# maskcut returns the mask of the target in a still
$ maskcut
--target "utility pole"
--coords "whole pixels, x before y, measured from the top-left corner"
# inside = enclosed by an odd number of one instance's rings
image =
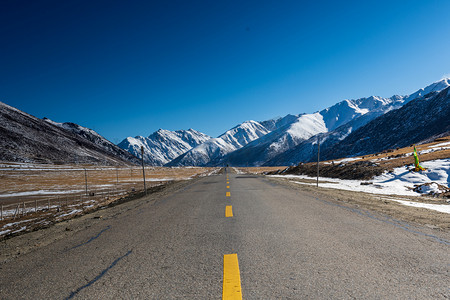
[[[318,149],[317,164],[317,183],[316,185],[318,188],[319,184],[319,169],[320,153],[320,138],[318,135],[317,139],[318,143]]]
[[[88,189],[87,176],[87,172],[86,168],[84,168],[85,176],[85,191],[87,197],[88,195]]]
[[[143,175],[144,187],[145,193],[147,196],[147,192],[145,178],[145,173],[144,158],[144,148],[145,147],[141,146],[141,150],[142,164]]]

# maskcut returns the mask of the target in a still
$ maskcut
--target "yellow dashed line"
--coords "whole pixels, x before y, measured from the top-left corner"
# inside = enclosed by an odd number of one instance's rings
[[[227,186],[228,190],[230,187],[231,186]]]
[[[226,192],[226,197],[230,197],[231,196],[230,192]]]
[[[224,254],[223,278],[223,293],[222,300],[234,299],[238,299],[242,300],[242,293],[240,279],[240,274],[237,254]]]
[[[225,216],[228,217],[233,217],[232,208],[232,206],[226,206]]]

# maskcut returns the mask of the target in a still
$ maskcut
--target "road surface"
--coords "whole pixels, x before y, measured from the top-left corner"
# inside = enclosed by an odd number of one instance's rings
[[[78,231],[68,231],[65,237],[38,247],[33,251],[9,259],[0,265],[0,299],[221,299],[334,299],[437,299],[450,297],[450,239],[448,233],[410,225],[327,199],[320,199],[301,190],[287,187],[258,176],[225,173],[196,180],[181,189],[152,201],[138,200],[92,214],[89,225]],[[81,221],[73,220],[69,227]]]

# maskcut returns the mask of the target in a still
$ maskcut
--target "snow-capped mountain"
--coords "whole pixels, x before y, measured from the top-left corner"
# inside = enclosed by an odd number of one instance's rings
[[[47,119],[40,119],[19,110],[4,103],[0,102],[0,160],[5,161],[25,162],[48,163],[81,163],[104,164],[114,165],[121,164],[139,163],[139,160],[128,152],[121,149],[92,130],[73,123],[57,123]]]
[[[213,138],[201,143],[189,150],[176,151],[170,156],[164,157],[164,153],[170,152],[173,146],[167,147],[162,146],[166,142],[162,140],[161,145],[165,150],[157,153],[149,152],[147,160],[151,161],[157,159],[161,165],[165,160],[167,166],[183,166],[194,165],[198,166],[237,165],[245,166],[270,165],[286,165],[315,159],[317,152],[317,139],[320,138],[322,147],[326,150],[344,139],[354,131],[380,116],[397,109],[419,97],[434,91],[440,91],[450,85],[450,79],[443,79],[415,92],[411,95],[403,96],[395,95],[389,98],[374,96],[352,100],[347,99],[319,112],[311,114],[289,115],[283,117],[260,122],[252,121],[245,122],[229,130],[217,138]],[[135,144],[135,149],[140,149],[141,145],[145,147],[145,141],[138,137],[135,141],[128,140],[127,144]],[[135,150],[130,150],[130,146],[121,144],[122,148],[129,150],[136,155],[141,155]],[[183,153],[176,158],[176,154]]]
[[[410,101],[424,96],[432,92],[439,92],[450,86],[450,78],[444,78],[424,88],[420,89],[414,93],[410,95],[405,98],[405,102],[409,102]]]
[[[250,142],[267,134],[270,131],[257,121],[247,121],[227,131],[217,138],[213,138],[183,154],[167,164],[167,166],[187,166],[191,165],[202,166],[213,164],[213,162],[227,154],[241,148]],[[273,126],[276,126],[276,121],[274,121]]]
[[[185,130],[172,131],[160,129],[147,137],[138,136],[136,137],[129,137],[123,140],[118,146],[123,149],[128,151],[137,157],[141,158],[141,147],[144,147],[144,161],[148,164],[155,166],[162,166],[196,146],[200,145],[210,139],[211,137],[193,129]]]
[[[266,165],[288,165],[302,161],[314,160],[317,155],[317,136],[321,139],[322,148],[330,147],[342,140],[353,131],[374,119],[388,112],[399,108],[416,98],[428,92],[442,90],[450,85],[450,79],[444,79],[428,86],[408,96],[401,96],[395,95],[389,98],[373,96],[354,100],[345,100],[314,114],[299,115],[295,121],[285,126],[273,131],[269,134],[227,155],[220,160],[219,164],[227,163],[231,165],[251,166]]]
[[[307,162],[317,159],[317,139],[320,139],[322,153],[333,153],[335,145],[342,141],[354,131],[381,116],[391,111],[398,109],[404,105],[431,92],[439,92],[450,86],[450,79],[446,78],[434,83],[407,96],[396,96],[386,99],[375,97],[363,98],[355,101],[365,105],[358,108],[364,107],[368,109],[367,105],[374,100],[378,103],[371,108],[367,113],[357,116],[340,126],[328,132],[320,134],[300,143],[296,146],[271,158],[264,163],[266,165],[291,165],[300,162]],[[346,155],[353,155],[350,152]]]
[[[450,132],[450,87],[448,87],[439,92],[435,91],[431,92],[420,98],[411,101],[399,109],[392,111],[373,120],[364,126],[353,132],[346,138],[329,149],[323,152],[324,159],[332,159],[347,156],[363,155],[397,147],[403,147],[429,139],[431,137]]]
[[[313,114],[305,114],[296,116],[291,122],[273,131],[269,134],[222,158],[220,164],[228,163],[232,165],[246,165],[255,166],[264,164],[279,155],[295,147],[299,144],[319,134],[323,134],[332,131],[341,126],[364,115],[374,115],[374,112],[382,113],[391,109],[396,108],[401,106],[403,102],[403,97],[395,96],[390,98],[372,97],[374,96],[355,100],[344,100],[329,108]],[[350,132],[343,132],[347,134]]]
[[[322,115],[318,113],[314,114],[307,114],[299,115],[283,126],[278,128],[266,135],[248,144],[244,147],[233,152],[223,157],[216,163],[220,165],[226,164],[243,166],[248,165],[260,165],[277,153],[283,152],[296,145],[301,141],[319,133],[328,131]]]

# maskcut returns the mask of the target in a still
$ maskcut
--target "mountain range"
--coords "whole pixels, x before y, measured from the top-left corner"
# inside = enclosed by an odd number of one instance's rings
[[[143,159],[147,164],[157,166],[217,166],[228,165],[237,166],[290,165],[317,159],[317,143],[320,142],[321,158],[328,159],[358,155],[413,143],[450,132],[448,102],[450,79],[446,78],[406,96],[395,95],[389,98],[373,96],[352,100],[344,100],[330,107],[311,114],[292,114],[264,121],[246,121],[234,127],[215,138],[192,129],[172,131],[160,129],[147,137],[127,137],[116,146],[91,129],[72,123],[58,123],[45,118],[40,119],[0,102],[0,161],[38,162],[49,163],[137,164],[142,157],[141,149],[144,149]]]
[[[317,156],[317,143],[319,139],[323,150],[331,149],[336,144],[346,139],[352,132],[391,111],[395,111],[415,99],[420,99],[425,95],[434,92],[438,92],[450,86],[450,79],[447,78],[432,84],[409,95],[403,96],[395,95],[389,98],[373,96],[352,100],[344,100],[319,112],[311,114],[289,115],[284,117],[260,122],[248,121],[238,125],[216,138],[211,139],[187,151],[165,165],[170,166],[218,166],[227,164],[237,166],[282,165],[287,165],[314,160]],[[349,152],[345,156],[353,155],[355,153]]]
[[[439,92],[434,91],[412,101],[406,104],[397,110],[391,111],[375,119],[371,122],[361,127],[353,132],[345,139],[323,152],[324,158],[329,159],[333,159],[341,157],[347,153],[352,153],[352,155],[364,155],[379,152],[390,148],[405,147],[418,142],[425,141],[431,137],[450,133],[450,86]]]
[[[387,113],[396,111],[403,106],[416,99],[420,101],[424,96],[434,92],[439,92],[450,86],[450,79],[447,78],[432,84],[407,96],[394,96],[388,99],[376,97],[362,98],[370,101],[374,100],[378,102],[382,101],[383,105],[379,105],[375,108],[364,114],[355,118],[331,131],[314,136],[307,140],[302,142],[285,152],[280,153],[271,159],[265,162],[264,165],[288,165],[297,164],[300,162],[309,162],[317,159],[317,143],[319,139],[321,145],[322,159],[335,158],[332,154],[335,150],[335,146],[339,143],[343,143],[351,139],[352,133],[365,125],[370,123]],[[351,151],[341,152],[342,157],[353,156],[357,154]],[[428,127],[424,124],[424,130]],[[442,128],[442,132],[446,131]],[[389,131],[389,128],[384,129]],[[399,132],[400,135],[404,133]],[[392,146],[385,149],[394,147]],[[414,141],[419,142],[420,140]]]
[[[199,132],[192,129],[186,130],[171,131],[160,129],[147,137],[138,136],[136,137],[128,137],[118,144],[119,147],[129,152],[138,158],[142,158],[141,148],[144,148],[144,161],[148,164],[155,166],[161,166],[168,163],[191,149],[206,142],[212,138],[205,134]]]

